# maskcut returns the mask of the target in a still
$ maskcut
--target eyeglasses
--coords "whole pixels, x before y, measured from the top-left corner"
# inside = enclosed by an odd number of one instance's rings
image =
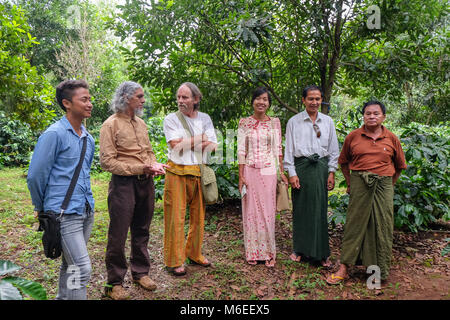
[[[317,124],[313,124],[313,128],[318,138],[320,138],[321,134],[321,132],[319,126]]]

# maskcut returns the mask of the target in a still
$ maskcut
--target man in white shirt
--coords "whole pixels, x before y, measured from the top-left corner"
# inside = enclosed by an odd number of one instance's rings
[[[211,119],[207,114],[199,111],[199,104],[203,96],[195,84],[187,82],[181,85],[177,91],[177,100],[179,112],[169,114],[164,120],[164,131],[169,150],[168,156],[170,168],[166,169],[164,193],[164,219],[165,223],[164,244],[164,256],[165,264],[172,273],[177,276],[186,274],[184,262],[188,257],[194,263],[207,267],[212,264],[201,253],[204,229],[205,204],[202,192],[199,164],[206,162],[207,154],[217,148],[217,139]],[[186,242],[184,236],[184,225],[187,204],[189,207],[189,232]],[[183,117],[188,124],[189,134],[185,129],[179,117]]]
[[[305,106],[305,110],[289,119],[286,130],[286,143],[284,165],[289,174],[289,182],[292,187],[293,215],[293,252],[290,257],[295,261],[300,261],[303,256],[308,257],[315,261],[319,261],[323,267],[330,267],[328,259],[330,252],[328,240],[328,231],[327,212],[328,200],[327,191],[334,189],[335,179],[335,172],[338,166],[337,160],[339,155],[339,148],[334,123],[330,117],[318,111],[321,105],[323,95],[321,89],[316,86],[308,86],[303,91],[302,101]]]

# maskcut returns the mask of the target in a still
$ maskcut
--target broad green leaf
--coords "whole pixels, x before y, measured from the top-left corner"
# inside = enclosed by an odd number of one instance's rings
[[[29,280],[18,277],[8,277],[3,279],[3,281],[7,282],[13,285],[17,288],[23,293],[28,295],[34,299],[39,300],[47,300],[47,297],[46,292],[42,285],[34,281]]]
[[[17,288],[12,285],[12,284],[2,280],[0,280],[0,300],[23,300],[22,296]]]
[[[0,260],[0,276],[2,276],[16,271],[20,269],[21,269],[21,267],[7,260]]]

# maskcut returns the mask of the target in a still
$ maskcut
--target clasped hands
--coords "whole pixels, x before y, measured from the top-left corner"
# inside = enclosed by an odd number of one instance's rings
[[[165,168],[169,168],[170,166],[165,164],[159,163],[155,163],[153,164],[148,164],[144,165],[144,173],[153,176],[163,175],[167,172],[165,172]]]

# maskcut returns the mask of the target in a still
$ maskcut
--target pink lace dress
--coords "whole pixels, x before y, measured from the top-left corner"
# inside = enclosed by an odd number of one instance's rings
[[[238,158],[239,164],[245,164],[243,175],[247,183],[247,193],[242,199],[242,208],[245,252],[246,261],[259,260],[269,260],[276,257],[275,230],[276,200],[276,186],[277,178],[274,153],[279,157],[282,155],[281,133],[281,126],[278,118],[272,118],[266,121],[260,121],[251,117],[240,119],[238,133]]]

